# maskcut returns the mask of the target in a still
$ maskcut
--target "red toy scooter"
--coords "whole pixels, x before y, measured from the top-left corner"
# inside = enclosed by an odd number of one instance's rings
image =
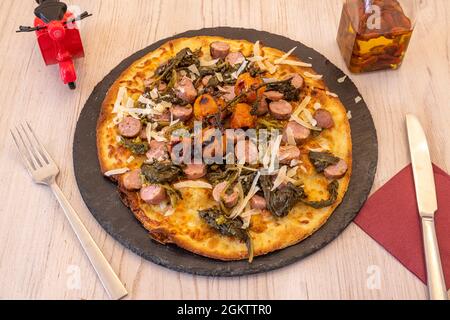
[[[76,88],[75,82],[77,78],[74,66],[73,59],[84,57],[84,52],[79,30],[75,22],[91,16],[92,15],[85,12],[76,17],[67,10],[67,5],[57,0],[35,0],[39,5],[34,12],[35,16],[34,27],[28,27],[20,26],[18,32],[31,32],[35,31],[42,55],[46,65],[59,64],[61,80],[72,90]]]

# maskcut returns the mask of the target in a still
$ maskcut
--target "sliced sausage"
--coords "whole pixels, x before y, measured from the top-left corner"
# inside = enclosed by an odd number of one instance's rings
[[[204,164],[189,164],[184,168],[184,172],[187,178],[191,180],[193,180],[201,178],[205,176],[207,172],[206,165]]]
[[[279,100],[281,101],[271,102],[269,105],[269,109],[273,117],[278,120],[285,120],[289,119],[293,111],[292,105],[288,102],[284,100]]]
[[[158,85],[158,91],[161,92],[165,91],[167,89],[167,85],[166,83],[161,81]]]
[[[235,154],[240,164],[245,163],[253,164],[257,163],[258,157],[258,149],[256,145],[252,141],[246,140],[241,140],[236,143],[235,150]]]
[[[224,100],[228,102],[232,100],[236,97],[234,86],[233,86],[228,85],[221,88],[224,90],[221,90],[223,94],[222,96]]]
[[[284,94],[280,92],[276,91],[265,91],[263,95],[267,98],[272,101],[278,101],[283,99],[284,98]]]
[[[281,146],[279,149],[278,155],[279,161],[281,164],[290,164],[292,160],[301,158],[300,157],[301,153],[299,148],[295,146],[289,146]]]
[[[193,110],[192,106],[180,106],[176,105],[172,107],[172,115],[174,120],[187,121],[191,118],[193,114]]]
[[[189,103],[193,103],[195,100],[197,95],[197,91],[193,84],[192,80],[187,77],[184,77],[176,84],[175,89],[177,97]]]
[[[170,122],[171,120],[171,114],[170,110],[165,110],[162,114],[158,115],[152,115],[151,118],[154,121],[159,123],[160,122]]]
[[[211,57],[214,59],[225,59],[229,53],[230,51],[230,47],[227,43],[219,41],[217,41],[212,43],[211,42],[210,49]]]
[[[237,188],[235,186],[231,191],[231,193],[228,189],[225,193],[224,191],[227,185],[227,181],[224,181],[215,186],[212,193],[214,200],[218,202],[222,201],[225,206],[229,208],[235,206],[237,203],[239,199],[239,192]]]
[[[161,142],[154,140],[152,140],[149,145],[149,149],[146,154],[146,156],[150,162],[156,161],[160,162],[161,161],[167,160],[169,157],[167,147],[165,142]]]
[[[255,115],[260,116],[262,116],[268,113],[269,111],[269,105],[265,96],[261,96],[261,97],[259,100],[256,110],[254,110]]]
[[[141,121],[130,116],[126,116],[118,125],[118,129],[121,136],[128,138],[134,138],[138,136],[142,128],[142,124]]]
[[[147,138],[146,127],[143,127],[140,132],[139,135],[139,137],[142,139],[140,140],[145,140],[143,141],[147,140]]]
[[[339,179],[343,177],[346,173],[348,170],[348,166],[345,160],[341,159],[335,164],[327,167],[324,171],[324,175],[329,179]]]
[[[172,160],[175,164],[188,163],[190,163],[192,155],[192,139],[189,137],[181,137],[181,142],[174,144],[171,148],[170,156]]]
[[[317,122],[317,126],[321,127],[319,128],[329,129],[333,127],[334,125],[334,121],[330,112],[324,109],[319,109],[315,112],[314,117],[314,118]]]
[[[163,201],[167,199],[167,195],[165,190],[163,187],[156,185],[148,185],[150,186],[143,187],[140,191],[140,196],[143,201],[150,205],[157,205],[161,203]]]
[[[128,172],[123,175],[122,174],[121,182],[125,189],[132,191],[141,189],[142,185],[141,174],[141,169],[135,169],[135,170]]]
[[[304,84],[304,80],[303,77],[298,74],[293,74],[288,77],[292,77],[291,82],[291,83],[296,89],[300,89],[302,88]]]
[[[288,131],[290,130],[291,133],[297,145],[298,144],[303,143],[310,135],[311,134],[311,130],[301,125],[294,121],[290,121],[285,128],[283,132],[283,134],[282,141],[286,143],[288,142]]]
[[[266,205],[266,201],[264,197],[258,195],[254,195],[250,200],[250,205],[252,209],[262,210],[266,209],[267,203]]]
[[[240,52],[231,52],[226,56],[225,61],[229,63],[229,64],[233,66],[238,64],[242,64],[245,60],[245,59],[244,55]]]

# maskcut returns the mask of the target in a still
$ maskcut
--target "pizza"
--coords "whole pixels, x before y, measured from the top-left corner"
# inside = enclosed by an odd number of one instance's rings
[[[102,104],[96,132],[99,163],[103,174],[117,184],[120,198],[147,230],[152,239],[163,244],[173,244],[197,254],[219,260],[247,260],[299,243],[321,227],[341,202],[348,188],[352,169],[352,149],[349,115],[337,95],[329,91],[321,75],[313,70],[314,60],[302,61],[295,55],[295,48],[286,53],[261,43],[207,36],[173,39],[134,62],[112,85]]]

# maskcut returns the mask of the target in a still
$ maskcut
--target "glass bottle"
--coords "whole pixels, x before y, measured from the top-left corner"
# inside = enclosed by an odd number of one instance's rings
[[[350,71],[354,73],[359,73],[387,69],[398,69],[402,62],[409,44],[416,20],[418,4],[418,0],[345,0],[344,3],[337,38],[338,44],[344,59]]]

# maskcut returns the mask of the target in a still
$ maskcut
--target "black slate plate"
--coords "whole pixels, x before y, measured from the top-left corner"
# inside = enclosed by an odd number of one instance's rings
[[[338,236],[356,216],[369,194],[376,170],[378,156],[376,131],[369,111],[364,101],[355,104],[355,97],[361,96],[350,78],[341,84],[336,80],[346,75],[321,54],[299,42],[277,35],[266,32],[248,29],[221,27],[186,32],[157,42],[127,58],[109,73],[95,88],[85,105],[78,122],[75,134],[73,152],[75,174],[79,189],[86,204],[101,226],[119,242],[137,254],[155,263],[177,271],[208,276],[237,276],[269,271],[291,264],[322,248]],[[353,117],[351,121],[353,148],[353,174],[348,191],[342,203],[332,215],[326,224],[310,237],[297,245],[257,258],[250,264],[246,261],[222,262],[196,255],[172,245],[162,245],[150,239],[147,232],[134,217],[130,210],[121,203],[114,184],[102,177],[97,157],[96,140],[96,124],[102,102],[109,88],[119,75],[133,62],[168,41],[176,38],[197,36],[198,35],[216,35],[234,39],[245,39],[255,43],[258,39],[266,45],[287,51],[296,46],[295,55],[308,62],[310,57],[316,71],[323,76],[331,91],[337,93],[347,109],[351,111]]]

